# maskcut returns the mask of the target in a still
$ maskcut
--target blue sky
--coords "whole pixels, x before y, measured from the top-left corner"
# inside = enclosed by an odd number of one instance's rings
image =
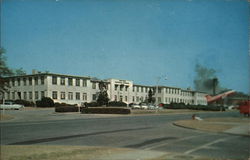
[[[102,79],[115,78],[133,80],[135,84],[155,85],[158,76],[167,76],[168,80],[161,79],[159,84],[184,88],[193,87],[195,65],[199,63],[206,67],[216,69],[221,86],[249,93],[249,63],[248,44],[249,6],[247,0],[2,0],[2,46],[7,50],[8,65],[13,68],[23,68],[28,74],[33,69],[55,73],[89,76],[97,77]]]

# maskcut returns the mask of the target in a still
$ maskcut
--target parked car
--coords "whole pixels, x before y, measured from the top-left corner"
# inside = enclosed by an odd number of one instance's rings
[[[148,109],[155,110],[153,109],[158,109],[159,107],[154,105],[150,105],[152,104],[148,105]]]
[[[5,102],[5,103],[0,105],[0,108],[1,110],[6,109],[11,109],[18,110],[24,108],[24,106],[19,104],[15,104],[12,102]]]
[[[141,109],[148,109],[148,106],[145,104],[141,104]]]
[[[141,106],[136,104],[134,104],[130,107],[133,109],[141,109]]]

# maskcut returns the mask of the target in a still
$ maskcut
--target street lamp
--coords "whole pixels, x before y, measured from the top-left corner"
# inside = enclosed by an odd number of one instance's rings
[[[155,105],[159,104],[158,103],[158,95],[157,97],[158,93],[159,83],[162,77],[163,78],[164,77],[164,80],[167,80],[167,77],[166,76],[159,76],[161,77],[157,77],[156,89],[155,96]]]

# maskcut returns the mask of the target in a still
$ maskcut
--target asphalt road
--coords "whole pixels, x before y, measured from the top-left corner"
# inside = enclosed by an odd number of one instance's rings
[[[192,118],[190,114],[180,115],[162,115],[130,116],[107,118],[90,118],[86,116],[86,118],[61,120],[57,120],[26,122],[18,122],[0,123],[1,127],[1,145],[34,145],[73,145],[96,146],[126,147],[147,150],[151,150],[182,153],[184,155],[196,155],[205,156],[213,158],[232,159],[246,159],[249,157],[250,145],[250,137],[218,133],[211,133],[178,127],[172,124],[175,120],[188,119]],[[201,113],[198,115],[204,118],[211,117],[237,117],[240,115],[235,112],[218,112],[214,113]]]

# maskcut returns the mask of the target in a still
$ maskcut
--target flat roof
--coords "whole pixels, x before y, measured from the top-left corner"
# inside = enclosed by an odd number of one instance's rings
[[[93,77],[87,76],[81,76],[69,75],[63,74],[49,73],[35,73],[37,74],[32,74],[22,75],[16,76],[2,77],[5,78],[17,78],[21,77],[19,78],[23,77],[27,77],[42,76],[48,76],[46,75],[55,76],[67,77],[78,78],[90,79]]]

